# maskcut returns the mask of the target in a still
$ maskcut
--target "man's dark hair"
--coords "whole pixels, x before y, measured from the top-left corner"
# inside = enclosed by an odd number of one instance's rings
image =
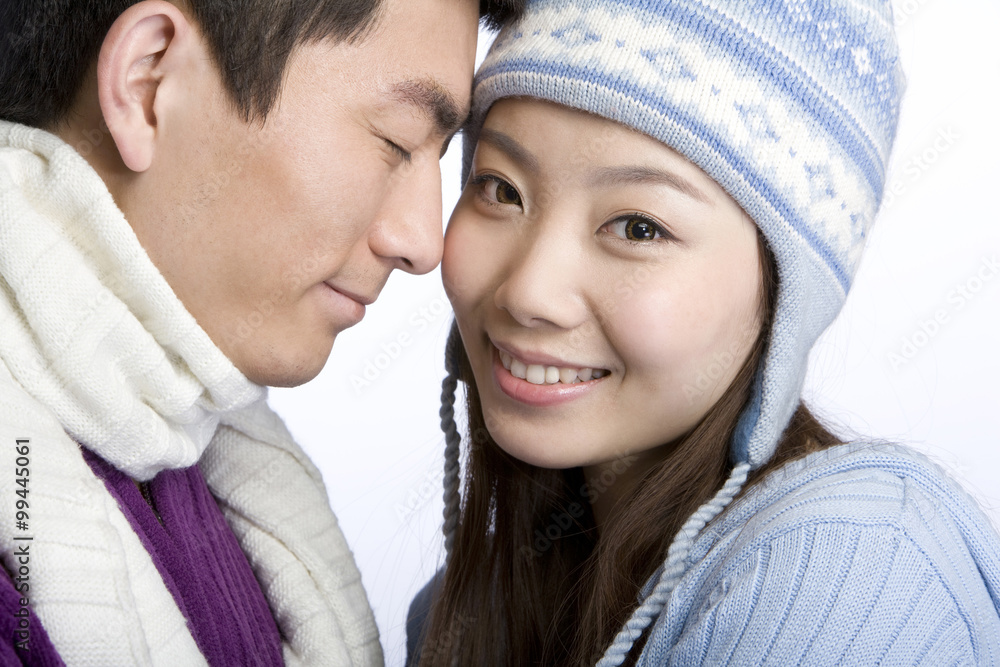
[[[247,0],[185,0],[211,47],[235,106],[247,120],[264,118],[275,103],[286,64],[294,47],[300,43],[328,39],[336,41],[351,40],[362,36],[377,20],[383,0]],[[56,125],[69,110],[113,22],[137,0],[0,0],[0,119],[46,128]],[[487,24],[496,29],[520,14],[527,0],[480,0],[480,13]]]

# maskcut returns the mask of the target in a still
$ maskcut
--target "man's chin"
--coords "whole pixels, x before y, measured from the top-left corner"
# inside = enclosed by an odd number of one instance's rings
[[[294,354],[282,355],[277,349],[275,354],[266,356],[260,355],[246,363],[236,363],[237,368],[251,381],[262,386],[291,388],[302,385],[316,378],[325,366],[332,350],[333,343],[336,337],[334,336],[324,350],[310,354],[298,355]]]

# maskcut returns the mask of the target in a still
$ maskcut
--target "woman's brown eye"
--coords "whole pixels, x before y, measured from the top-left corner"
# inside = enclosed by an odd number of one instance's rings
[[[652,219],[642,214],[634,213],[623,215],[605,224],[601,229],[631,243],[648,243],[654,241],[672,240],[673,238],[663,227]]]
[[[499,181],[496,181],[496,199],[500,204],[520,205],[520,197],[515,188],[508,183]]]
[[[501,178],[491,175],[482,175],[470,181],[470,186],[475,186],[480,197],[491,205],[515,206],[522,207],[522,202],[520,195],[515,187]]]
[[[648,220],[638,217],[631,217],[626,220],[624,230],[625,238],[632,241],[647,241],[656,239],[658,230],[656,226]]]

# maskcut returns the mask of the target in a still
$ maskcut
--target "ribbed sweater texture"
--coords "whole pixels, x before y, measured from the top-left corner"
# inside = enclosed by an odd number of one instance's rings
[[[655,624],[638,665],[1000,665],[1000,538],[973,500],[921,455],[899,446],[846,445],[792,463],[755,488],[697,540],[689,557],[689,570]]]
[[[853,443],[835,447],[789,463],[752,488],[700,534],[687,558],[688,569],[650,629],[637,666],[749,665],[1000,665],[1000,536],[974,501],[932,462],[907,447]],[[408,623],[409,664],[415,664],[432,595],[431,583],[413,600]],[[646,598],[660,576],[653,574],[639,597]]]

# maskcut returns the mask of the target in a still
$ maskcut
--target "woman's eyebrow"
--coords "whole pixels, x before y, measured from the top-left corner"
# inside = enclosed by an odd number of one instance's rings
[[[479,135],[479,141],[487,143],[505,153],[528,171],[537,174],[540,169],[538,160],[533,154],[511,137],[501,132],[488,128],[483,128]]]
[[[611,186],[651,184],[658,185],[665,185],[705,204],[712,205],[711,199],[703,192],[687,180],[674,173],[646,166],[617,166],[613,167],[603,167],[592,171],[587,183],[591,186]]]

